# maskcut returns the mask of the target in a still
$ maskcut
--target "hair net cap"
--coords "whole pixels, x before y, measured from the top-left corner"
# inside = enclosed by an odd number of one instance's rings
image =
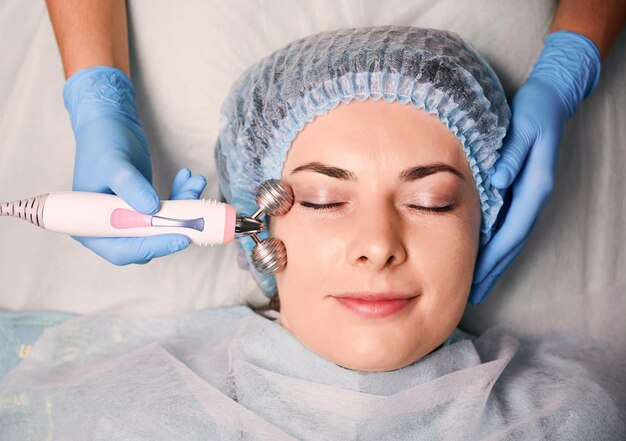
[[[293,42],[256,63],[246,70],[235,83],[221,110],[220,133],[215,152],[220,188],[225,200],[239,212],[250,213],[256,211],[255,191],[267,179],[279,179],[287,153],[298,132],[318,115],[326,114],[340,103],[369,99],[408,104],[436,115],[461,142],[477,186],[482,215],[481,228],[481,247],[488,242],[503,200],[498,189],[491,186],[489,177],[510,120],[510,112],[501,84],[493,71],[472,46],[453,33],[441,30],[394,26],[384,26],[330,31],[310,36]],[[238,238],[245,252],[247,262],[265,294],[270,297],[276,293],[275,277],[262,275],[253,269],[250,257],[254,243],[249,237]]]

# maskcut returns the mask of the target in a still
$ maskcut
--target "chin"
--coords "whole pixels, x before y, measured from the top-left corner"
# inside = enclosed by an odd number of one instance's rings
[[[355,344],[350,344],[348,350],[343,350],[331,361],[340,366],[348,369],[355,370],[373,372],[379,372],[396,370],[409,365],[421,358],[426,352],[420,351],[416,348],[409,348],[401,344],[394,345],[369,339],[365,339]]]

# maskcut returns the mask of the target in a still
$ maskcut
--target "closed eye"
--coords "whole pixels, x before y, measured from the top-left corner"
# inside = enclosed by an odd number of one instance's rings
[[[324,204],[316,204],[311,202],[305,201],[300,201],[300,205],[304,207],[313,209],[318,210],[329,210],[335,208],[337,208],[345,204],[345,202],[339,202]]]
[[[408,205],[408,207],[414,210],[428,212],[439,213],[446,212],[450,211],[455,208],[455,204],[452,204],[447,206],[441,207],[428,207],[413,205]]]

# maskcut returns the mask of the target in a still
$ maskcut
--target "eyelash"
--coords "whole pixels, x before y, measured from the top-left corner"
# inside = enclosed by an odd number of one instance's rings
[[[305,201],[301,201],[300,204],[305,207],[307,208],[311,208],[315,210],[330,210],[330,209],[342,206],[345,202],[340,202],[325,204],[316,204],[309,202]]]
[[[299,202],[303,207],[310,208],[315,210],[326,211],[335,208],[339,207],[345,204],[344,202],[340,202],[325,204],[315,204],[310,202],[304,201]],[[408,205],[408,207],[415,210],[420,211],[435,213],[439,213],[451,211],[455,206],[454,204],[442,207],[424,207],[413,205]]]
[[[410,208],[413,209],[420,211],[430,212],[435,213],[441,213],[450,211],[454,209],[456,205],[452,204],[447,206],[441,207],[424,207],[413,205],[409,205]]]

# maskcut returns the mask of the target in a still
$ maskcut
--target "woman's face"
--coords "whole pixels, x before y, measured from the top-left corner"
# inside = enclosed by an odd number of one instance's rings
[[[475,183],[459,140],[435,117],[408,105],[369,100],[342,105],[307,124],[294,140],[283,168],[281,179],[291,185],[296,200],[287,215],[271,219],[271,234],[285,242],[289,264],[276,277],[281,303],[280,323],[312,351],[345,368],[367,371],[383,371],[401,368],[428,354],[444,342],[459,322],[469,294],[478,247],[481,216]],[[364,296],[381,293],[404,300],[381,303],[346,301],[345,296]]]

